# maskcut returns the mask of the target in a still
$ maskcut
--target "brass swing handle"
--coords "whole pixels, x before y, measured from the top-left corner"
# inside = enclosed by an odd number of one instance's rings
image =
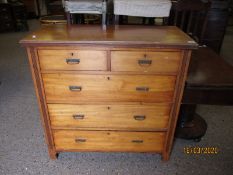
[[[143,140],[132,140],[132,143],[143,143]]]
[[[136,87],[136,91],[147,92],[149,91],[149,87]]]
[[[140,59],[142,60],[138,60],[138,64],[141,66],[146,66],[144,65],[149,66],[152,64],[152,60]]]
[[[73,117],[75,120],[83,120],[85,116],[85,115],[80,114],[82,115],[78,115],[74,114]]]
[[[79,64],[80,63],[80,59],[72,58],[67,58],[66,61],[66,63],[71,65],[75,64]]]
[[[72,91],[81,91],[82,89],[82,87],[80,86],[69,86],[69,90]]]
[[[76,138],[75,141],[77,143],[82,143],[86,142],[86,139],[84,138]]]
[[[135,115],[134,118],[134,119],[138,121],[142,121],[146,119],[146,116]]]
[[[140,59],[138,60],[138,64],[141,66],[150,66],[152,64],[152,60],[147,59],[147,55],[145,53],[144,55],[144,59]]]
[[[87,141],[85,138],[76,138],[75,141],[77,143],[83,143]],[[135,143],[143,143],[143,140],[133,140],[130,142]]]

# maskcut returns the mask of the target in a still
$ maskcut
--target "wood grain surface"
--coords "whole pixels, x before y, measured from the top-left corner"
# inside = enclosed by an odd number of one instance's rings
[[[125,72],[129,71],[140,72],[161,73],[161,72],[166,73],[177,73],[179,69],[180,63],[182,59],[182,52],[160,52],[132,51],[112,51],[111,54],[111,70],[114,71],[125,71]]]
[[[88,128],[89,130],[93,129],[118,130],[159,130],[167,128],[168,120],[170,115],[170,111],[171,105],[165,105],[160,104],[156,105],[98,105],[79,105],[57,104],[48,104],[48,109],[49,111],[52,128],[67,129],[77,129]]]
[[[174,26],[129,26],[125,25],[119,26],[109,26],[104,31],[100,25],[73,25],[69,26],[65,25],[49,25],[41,27],[43,28],[30,34],[20,41],[21,44],[26,45],[47,45],[45,46],[54,45],[67,45],[74,46],[75,44],[82,45],[88,45],[93,44],[98,47],[100,45],[106,45],[115,47],[118,46],[127,46],[146,47],[151,46],[155,48],[170,48],[193,49],[197,48],[198,44],[192,39],[178,28]]]
[[[65,103],[70,102],[87,102],[92,101],[99,102],[97,101],[108,102],[168,102],[172,102],[176,76],[164,76],[146,75],[148,76],[140,75],[135,76],[133,75],[90,75],[68,74],[42,74],[43,78],[46,96],[48,103],[57,103],[61,102]],[[82,89],[79,91],[74,91],[70,90],[70,86],[76,86]]]
[[[161,152],[164,144],[164,132],[122,132],[116,131],[118,132],[110,131],[78,131],[54,130],[55,146],[57,151],[64,151],[62,150],[71,151],[105,151],[103,152],[110,151],[114,151],[119,152],[117,151],[139,152]]]
[[[107,70],[107,52],[105,51],[85,50],[53,50],[47,49],[49,50],[39,50],[38,52],[40,65],[42,70],[98,70]]]

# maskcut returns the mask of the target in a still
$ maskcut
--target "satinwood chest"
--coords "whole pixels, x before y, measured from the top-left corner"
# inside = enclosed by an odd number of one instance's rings
[[[168,160],[171,151],[177,119],[192,48],[197,49],[197,44],[188,36],[177,28],[172,26],[163,27],[149,26],[110,26],[105,30],[98,26],[79,25],[75,26],[57,25],[44,26],[39,30],[32,33],[19,42],[26,47],[39,105],[50,157],[55,160],[57,153],[64,152],[96,151],[105,152],[152,152],[161,154],[164,160]]]

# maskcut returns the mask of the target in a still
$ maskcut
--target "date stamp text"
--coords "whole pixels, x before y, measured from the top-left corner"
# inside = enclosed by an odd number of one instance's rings
[[[215,147],[202,147],[196,146],[194,147],[184,147],[184,153],[187,154],[218,154],[219,152],[219,148]]]

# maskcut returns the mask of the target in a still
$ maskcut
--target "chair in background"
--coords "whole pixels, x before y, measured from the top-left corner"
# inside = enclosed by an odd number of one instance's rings
[[[37,3],[38,10],[37,11],[41,13],[40,11],[41,11],[40,7],[41,8],[39,4],[41,3],[42,6],[43,2],[44,1],[46,6],[47,12],[47,13],[49,16],[58,15],[64,15],[63,0],[41,0],[43,1],[39,0],[35,0]],[[41,17],[41,15],[38,16]]]
[[[150,18],[151,24],[154,22],[154,18],[161,18],[166,19],[162,21],[165,23],[167,22],[166,17],[168,17],[170,12],[171,5],[171,1],[169,0],[123,0],[114,0],[114,10],[115,20],[115,24],[121,24],[120,16],[126,16],[143,17],[145,23],[145,18]]]
[[[201,0],[179,0],[177,1],[173,1],[171,12],[171,14],[169,18],[169,24],[174,25],[178,27],[193,38],[200,45],[204,44],[203,43],[203,39],[204,33],[206,30],[207,18],[207,14],[210,7],[210,1],[204,2]]]
[[[98,14],[102,15],[102,26],[105,27],[106,25],[106,17],[107,7],[106,0],[67,0],[63,2],[67,16],[67,23],[69,24],[73,24],[74,22],[74,14],[82,14],[80,15],[87,14]],[[81,20],[80,23],[83,23],[83,20]],[[81,19],[83,19],[82,17]]]
[[[183,96],[178,123],[176,131],[176,136],[182,138],[189,139],[193,139],[199,142],[201,138],[205,133],[207,128],[207,124],[203,118],[195,113],[197,104],[226,105],[233,105],[233,67],[226,62],[217,54],[213,50],[206,46],[203,46],[203,37],[206,31],[206,24],[208,8],[210,7],[210,3],[199,0],[180,0],[173,3],[169,24],[174,24],[180,28],[200,44],[199,50],[194,50],[192,54],[191,60]]]

